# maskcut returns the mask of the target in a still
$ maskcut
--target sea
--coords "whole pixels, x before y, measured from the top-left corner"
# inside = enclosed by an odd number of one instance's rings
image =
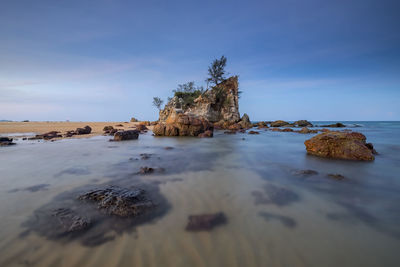
[[[151,131],[140,135],[138,140],[110,142],[108,136],[50,141],[17,139],[14,146],[0,147],[0,266],[231,266],[336,266],[375,266],[400,267],[400,122],[356,122],[343,122],[350,130],[363,133],[379,154],[370,162],[363,162],[328,159],[307,155],[304,141],[315,135],[289,132],[276,132],[260,129],[258,135],[243,133],[228,135],[216,130],[213,138],[168,137],[153,137]],[[109,186],[144,189],[157,206],[154,212],[139,221],[108,215],[91,222],[92,227],[73,234],[60,234],[53,211],[61,208],[74,209],[82,205],[77,196],[87,191]],[[191,232],[186,229],[190,216],[223,213],[227,221],[209,229]],[[153,167],[154,172],[142,175],[140,167]],[[335,122],[312,122],[317,126]],[[86,204],[97,210],[96,204]],[[17,132],[5,136],[19,136]]]

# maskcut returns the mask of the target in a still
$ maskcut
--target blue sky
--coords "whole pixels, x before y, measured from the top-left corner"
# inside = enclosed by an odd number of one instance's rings
[[[151,104],[153,95],[166,99],[177,85],[189,81],[202,85],[207,75],[207,67],[213,59],[225,55],[228,59],[227,72],[239,75],[240,88],[243,92],[240,101],[240,112],[249,114],[252,120],[298,119],[321,120],[400,120],[400,30],[399,1],[342,0],[328,1],[319,0],[243,1],[127,1],[47,1],[1,0],[0,5],[0,119],[23,120],[125,121],[134,116],[140,119],[153,120],[158,118],[158,112]]]

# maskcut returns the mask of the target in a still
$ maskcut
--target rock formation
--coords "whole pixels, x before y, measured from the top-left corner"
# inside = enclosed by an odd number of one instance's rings
[[[177,113],[184,113],[202,117],[213,123],[220,121],[227,121],[231,123],[235,123],[240,121],[238,97],[238,76],[234,76],[227,79],[223,82],[206,91],[197,98],[195,99],[193,104],[185,107],[183,107],[179,98],[175,96],[167,103],[164,109],[159,112],[159,121],[166,121],[171,117],[175,117]]]
[[[190,114],[176,113],[172,113],[176,115],[170,116],[169,117],[166,122],[161,122],[153,127],[153,133],[157,136],[193,136],[208,137],[212,137],[213,125],[209,121],[202,117]]]
[[[374,160],[373,154],[377,152],[373,148],[372,144],[367,145],[366,141],[366,137],[362,134],[357,132],[337,132],[331,131],[329,132],[321,133],[308,140],[304,143],[306,147],[307,153],[317,156],[337,159],[358,160],[369,161]]]

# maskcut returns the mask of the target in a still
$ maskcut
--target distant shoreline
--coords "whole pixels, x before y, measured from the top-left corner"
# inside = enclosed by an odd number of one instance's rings
[[[79,135],[75,135],[70,138],[85,138],[95,136],[103,135],[103,128],[106,126],[113,126],[114,128],[126,130],[132,129],[135,125],[139,124],[139,122],[68,122],[64,121],[54,122],[49,121],[39,122],[34,121],[32,122],[0,122],[0,134],[18,134],[18,137],[23,137],[24,132],[28,134],[25,136],[32,136],[32,133],[39,134],[43,134],[52,131],[58,131],[62,133],[72,130],[76,130],[76,128],[81,128],[87,125],[92,128],[91,134]]]

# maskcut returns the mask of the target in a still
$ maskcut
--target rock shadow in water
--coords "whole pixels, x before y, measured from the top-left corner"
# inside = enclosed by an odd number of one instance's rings
[[[108,242],[125,233],[131,233],[135,231],[136,226],[148,223],[154,222],[166,214],[170,208],[169,203],[159,191],[159,186],[153,183],[145,183],[138,180],[125,178],[113,181],[113,184],[106,183],[99,185],[89,185],[77,188],[73,190],[62,193],[54,198],[51,202],[35,210],[30,218],[21,225],[27,230],[21,233],[20,238],[26,237],[30,232],[34,232],[48,239],[66,243],[75,240],[79,241],[82,245],[92,247]],[[136,198],[140,200],[135,207],[131,205],[130,199],[135,197],[129,192],[141,192]],[[107,194],[109,187],[122,189],[115,194]],[[103,190],[104,195],[100,194],[96,195],[97,189]],[[142,205],[143,198],[145,201],[146,205]],[[146,206],[150,202],[152,207]]]
[[[279,187],[271,184],[268,184],[263,187],[264,191],[253,191],[252,194],[254,198],[254,201],[255,205],[272,204],[279,206],[285,206],[290,204],[294,202],[300,201],[300,198],[298,194],[288,189],[283,187]]]
[[[38,184],[36,185],[24,188],[18,189],[13,189],[7,192],[9,193],[13,193],[21,191],[35,192],[48,190],[48,187],[51,185],[49,184]]]
[[[287,216],[285,216],[273,213],[265,212],[261,212],[257,214],[262,217],[266,221],[276,220],[282,223],[282,225],[283,225],[288,228],[294,228],[297,226],[297,222],[292,218]]]
[[[76,175],[74,176],[89,175],[91,173],[88,168],[84,167],[76,167],[72,168],[68,168],[54,175],[54,177],[58,177],[62,176],[66,174],[67,175]]]

